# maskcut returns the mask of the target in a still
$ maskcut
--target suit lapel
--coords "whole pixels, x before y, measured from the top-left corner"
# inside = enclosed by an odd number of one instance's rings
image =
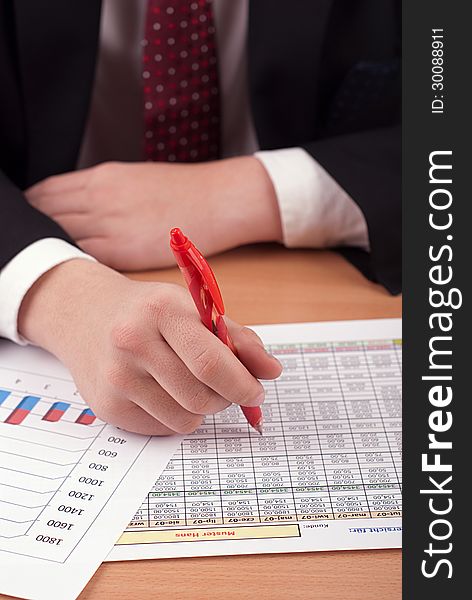
[[[261,148],[266,149],[288,146],[306,139],[308,133],[313,130],[316,111],[316,81],[332,0],[300,0],[288,3],[284,0],[250,0],[248,45],[249,69],[249,84],[254,121]]]
[[[51,174],[74,168],[80,145],[92,87],[99,32],[100,10],[100,0],[75,1],[51,0],[44,2],[28,0],[17,0],[14,4],[18,50],[18,57],[24,116],[27,130],[28,161],[27,184]]]

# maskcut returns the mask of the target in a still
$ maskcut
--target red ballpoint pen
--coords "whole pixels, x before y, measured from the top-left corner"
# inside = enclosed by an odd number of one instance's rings
[[[221,340],[237,357],[237,351],[231,339],[223,317],[225,312],[223,301],[216,279],[207,261],[188,238],[183,234],[179,228],[173,228],[170,233],[170,247],[173,252],[180,270],[191,294],[203,324]],[[251,407],[241,406],[242,411],[250,425],[262,435],[263,416],[260,407]]]

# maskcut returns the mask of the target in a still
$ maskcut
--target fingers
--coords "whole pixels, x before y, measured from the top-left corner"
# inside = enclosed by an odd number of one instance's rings
[[[91,169],[83,169],[77,171],[49,177],[30,187],[26,192],[27,197],[34,199],[38,197],[69,193],[82,189],[86,184],[90,177]]]
[[[101,416],[102,412],[100,408],[94,410],[98,417],[105,421],[122,429],[135,433],[146,435],[166,436],[174,434],[175,430],[165,426],[151,415],[131,401],[121,400],[115,400],[111,409],[107,410],[103,417]]]
[[[101,404],[104,415],[111,415],[110,422],[130,430],[160,435],[170,432],[189,433],[200,427],[204,415],[219,412],[234,403],[244,406],[259,406],[264,400],[264,389],[256,377],[274,378],[280,374],[281,366],[276,359],[267,354],[255,333],[230,321],[228,326],[237,348],[240,360],[212,333],[203,326],[186,291],[181,288],[162,284],[144,289],[142,297],[136,301],[124,304],[122,308],[127,314],[122,321],[116,322],[110,332],[112,362],[105,374],[107,392],[104,397],[122,397],[127,399],[123,409],[109,401]],[[130,404],[138,407],[139,411],[131,411]],[[148,293],[150,289],[156,290],[155,295]]]
[[[264,397],[264,390],[261,384],[249,372],[227,347],[202,325],[195,313],[190,301],[184,301],[181,295],[176,294],[167,300],[162,299],[157,315],[160,332],[169,345],[176,353],[195,377],[229,402],[247,406],[256,406],[262,404]]]
[[[49,192],[44,188],[40,187],[37,189],[31,188],[25,192],[26,197],[28,201],[32,206],[51,217],[58,215],[65,215],[70,213],[77,214],[85,213],[89,207],[87,201],[88,196],[83,189],[78,189],[66,191],[58,193],[54,192]]]
[[[228,407],[230,403],[195,377],[170,347],[164,342],[150,346],[146,362],[146,369],[149,373],[171,397],[189,412],[201,415],[218,413]]]
[[[279,377],[282,371],[282,365],[275,357],[266,351],[262,341],[254,331],[247,327],[242,326],[225,317],[225,320],[231,337],[238,353],[239,359],[254,376],[260,379],[270,380]]]
[[[173,399],[151,376],[143,374],[139,378],[135,378],[131,383],[129,380],[129,376],[125,374],[123,381],[120,385],[120,391],[125,393],[130,401],[137,405],[151,417],[166,427],[174,432],[183,433],[191,433],[201,425],[203,418],[201,415],[193,413],[187,410]]]
[[[94,237],[97,233],[96,229],[97,225],[96,219],[92,219],[89,215],[83,214],[72,214],[49,215],[75,240],[82,240]]]

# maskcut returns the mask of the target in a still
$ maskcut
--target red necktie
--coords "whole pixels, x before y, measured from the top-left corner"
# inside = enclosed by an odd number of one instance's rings
[[[220,110],[214,20],[211,0],[148,0],[143,47],[143,69],[145,125],[145,157],[155,161],[190,162],[213,160],[219,158],[220,124]]]

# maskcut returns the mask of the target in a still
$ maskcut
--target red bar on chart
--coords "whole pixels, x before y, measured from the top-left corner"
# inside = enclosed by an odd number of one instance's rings
[[[21,401],[15,409],[10,414],[5,421],[5,423],[16,425],[21,424],[28,415],[40,400],[40,397],[30,396],[25,396]]]
[[[43,417],[42,420],[50,422],[56,422],[60,420],[64,414],[66,410],[70,407],[70,404],[63,402],[56,402],[52,404],[52,405]]]
[[[94,414],[91,409],[88,408],[83,411],[82,412],[76,420],[75,422],[79,424],[88,425],[92,424],[95,420],[96,418]]]

